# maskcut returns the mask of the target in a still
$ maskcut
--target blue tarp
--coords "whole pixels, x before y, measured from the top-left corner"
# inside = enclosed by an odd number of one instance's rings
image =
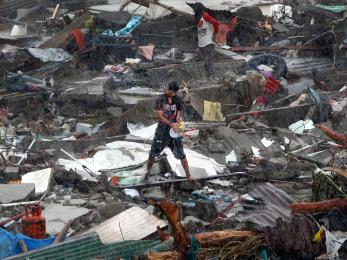
[[[103,32],[102,35],[109,36],[114,36],[118,37],[125,36],[129,35],[140,23],[142,17],[140,16],[133,16],[130,21],[129,21],[125,27],[119,30],[114,33],[113,32],[112,30],[108,30]]]
[[[52,244],[56,237],[52,237],[47,239],[37,240],[39,239],[33,239],[22,234],[16,234],[12,233],[0,228],[0,259],[11,256],[16,255],[22,252],[21,248],[18,243],[19,240],[23,240],[27,247],[29,251],[41,248],[46,247]]]

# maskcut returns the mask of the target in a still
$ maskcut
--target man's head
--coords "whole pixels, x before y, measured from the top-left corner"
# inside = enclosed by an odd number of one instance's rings
[[[172,97],[176,95],[179,89],[179,85],[176,81],[172,81],[174,82],[171,82],[166,86],[165,91],[165,95],[168,97]]]

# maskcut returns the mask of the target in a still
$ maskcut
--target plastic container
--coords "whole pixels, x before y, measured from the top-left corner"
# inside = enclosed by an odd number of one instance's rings
[[[44,239],[46,235],[46,222],[45,218],[41,215],[41,207],[39,206],[32,206],[30,207],[26,207],[25,210],[25,215],[23,216],[21,220],[22,226],[22,233],[27,236],[36,239]]]

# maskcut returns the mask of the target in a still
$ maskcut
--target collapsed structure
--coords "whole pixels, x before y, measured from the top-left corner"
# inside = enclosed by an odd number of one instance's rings
[[[346,48],[347,44],[346,1],[228,1],[169,1],[165,0],[99,1],[66,1],[2,0],[0,4],[0,73],[0,134],[1,138],[0,199],[0,258],[15,259],[241,259],[271,258],[296,259],[346,259],[346,229],[347,186],[346,177],[347,119]],[[149,180],[145,181],[146,163],[157,124],[153,111],[155,101],[162,92],[163,87],[173,80],[180,83],[179,97],[183,100],[183,118],[185,122],[185,151],[194,182],[188,182],[181,164],[167,148],[155,162]],[[195,14],[199,7],[219,21],[219,31],[214,35],[213,78],[206,78],[205,64],[197,52],[197,26]]]

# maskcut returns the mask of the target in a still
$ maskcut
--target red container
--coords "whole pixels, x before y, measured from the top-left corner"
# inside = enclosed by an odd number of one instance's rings
[[[36,239],[44,239],[46,234],[46,223],[45,219],[41,214],[41,207],[39,206],[31,206],[25,208],[25,214],[22,218],[21,220],[22,226],[22,233],[27,236]]]
[[[271,76],[266,80],[265,85],[265,91],[266,91],[272,95],[273,96],[275,95],[280,85],[280,81],[275,79],[275,78]]]

